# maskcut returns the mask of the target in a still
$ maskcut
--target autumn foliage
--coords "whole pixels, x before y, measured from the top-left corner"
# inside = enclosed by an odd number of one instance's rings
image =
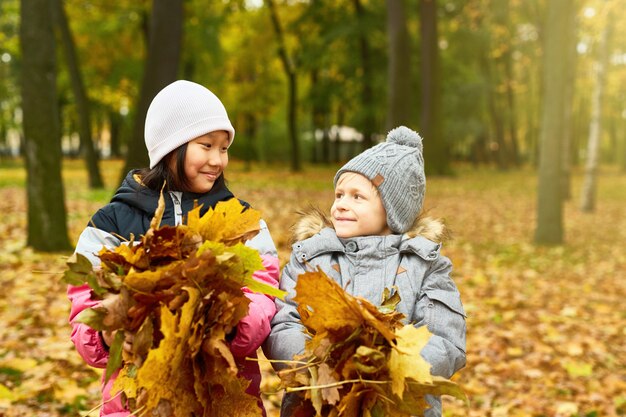
[[[582,172],[574,170],[572,199],[565,206],[566,244],[554,247],[532,246],[537,177],[532,169],[505,171],[458,166],[459,174],[456,178],[429,178],[426,206],[433,215],[444,216],[455,237],[442,250],[454,264],[453,277],[461,294],[467,317],[467,365],[453,377],[470,399],[470,408],[452,396],[442,396],[444,415],[451,417],[522,417],[535,416],[574,417],[595,416],[618,417],[626,414],[626,352],[624,345],[626,322],[623,305],[626,298],[626,254],[625,177],[613,167],[601,167],[596,214],[581,213],[578,208]],[[0,322],[0,414],[8,417],[45,416],[98,416],[101,399],[100,371],[87,366],[70,340],[69,309],[65,285],[60,279],[69,253],[38,253],[26,247],[26,212],[25,173],[21,166],[3,162],[0,166],[0,244]],[[295,222],[297,209],[333,199],[332,178],[339,166],[308,166],[304,173],[292,174],[280,167],[255,168],[248,173],[241,162],[231,160],[228,177],[232,190],[262,212],[284,265],[291,253],[289,226]],[[83,160],[65,160],[64,171],[71,240],[75,242],[91,215],[109,200],[122,168],[121,161],[103,161],[102,166],[107,188],[106,192],[89,192]],[[262,361],[262,398],[269,417],[278,417],[281,397],[280,380],[268,363]]]
[[[131,409],[139,414],[159,416],[249,416],[260,415],[256,397],[246,394],[248,381],[237,376],[237,367],[226,338],[236,329],[237,322],[247,314],[249,302],[241,287],[277,296],[281,295],[280,290],[253,280],[252,274],[263,267],[258,252],[242,243],[259,232],[260,213],[252,209],[245,210],[236,199],[220,203],[201,217],[199,206],[190,212],[185,225],[159,227],[164,207],[162,196],[159,207],[148,231],[139,241],[121,245],[113,249],[103,248],[98,255],[101,261],[101,268],[93,268],[88,259],[80,255],[70,258],[64,280],[72,285],[87,283],[102,302],[95,307],[82,312],[77,319],[100,331],[117,331],[111,348],[106,373],[107,379],[122,367],[112,389],[127,398]],[[132,352],[123,351],[124,337],[133,334]]]
[[[430,375],[430,365],[419,355],[431,335],[426,327],[417,327],[402,324],[403,315],[394,310],[400,299],[397,291],[392,294],[386,289],[382,305],[378,308],[364,299],[351,296],[321,271],[300,274],[296,287],[296,300],[302,321],[311,337],[307,342],[302,360],[279,374],[288,392],[298,392],[306,401],[302,402],[297,415],[341,416],[352,417],[373,415],[402,416],[420,415],[429,407],[423,396],[427,394],[437,395],[448,394],[462,399],[466,398],[461,389],[453,381]]]

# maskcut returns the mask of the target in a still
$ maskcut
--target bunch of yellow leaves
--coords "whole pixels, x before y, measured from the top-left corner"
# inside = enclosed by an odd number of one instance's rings
[[[121,368],[113,390],[123,393],[133,411],[140,415],[169,416],[255,416],[261,414],[256,398],[245,393],[249,381],[237,376],[237,368],[226,338],[247,313],[249,301],[240,287],[245,286],[254,291],[282,297],[283,292],[253,279],[251,274],[264,268],[257,250],[246,247],[243,243],[258,233],[260,216],[258,211],[244,208],[237,199],[221,202],[200,218],[200,206],[188,213],[186,225],[159,227],[165,206],[162,196],[149,230],[139,241],[100,251],[101,268],[93,268],[85,256],[77,255],[68,261],[69,268],[64,275],[65,282],[74,285],[88,284],[96,296],[103,300],[96,307],[83,311],[76,319],[98,330],[118,331],[112,344],[106,371],[106,379]],[[122,346],[127,332],[134,336],[131,354],[123,351]]]
[[[419,354],[431,336],[426,327],[417,327],[402,324],[403,315],[394,310],[400,300],[397,291],[392,297],[386,289],[381,307],[376,307],[366,300],[351,296],[321,271],[304,273],[297,279],[295,300],[303,323],[311,337],[307,342],[300,362],[278,373],[287,392],[297,392],[304,400],[294,414],[300,416],[349,417],[366,416],[403,416],[421,415],[429,407],[424,395],[450,395],[466,400],[466,396],[457,384],[447,379],[430,375],[430,366]]]

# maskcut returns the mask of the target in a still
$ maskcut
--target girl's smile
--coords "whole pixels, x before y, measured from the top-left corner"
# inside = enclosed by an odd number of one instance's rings
[[[209,133],[192,140],[188,143],[186,153],[184,170],[188,181],[189,187],[188,191],[201,194],[210,191],[228,164],[228,147],[230,143],[230,138],[228,132],[220,130]]]

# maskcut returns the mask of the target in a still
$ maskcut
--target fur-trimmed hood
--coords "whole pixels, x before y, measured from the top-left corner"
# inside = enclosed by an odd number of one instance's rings
[[[317,207],[309,207],[308,209],[298,212],[300,218],[292,228],[294,242],[301,241],[309,238],[320,232],[323,229],[327,227],[334,228],[329,216]],[[408,238],[422,237],[436,243],[441,243],[449,240],[451,236],[449,231],[442,220],[423,215],[422,212],[415,220],[411,228],[404,235]]]

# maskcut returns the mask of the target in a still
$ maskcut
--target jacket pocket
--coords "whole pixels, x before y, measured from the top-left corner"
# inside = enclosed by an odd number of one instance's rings
[[[466,330],[465,315],[463,307],[461,303],[459,293],[440,290],[432,290],[427,292],[424,298],[426,305],[425,321],[429,330],[433,335],[437,335],[451,343],[461,351],[465,353],[465,336]]]
[[[460,299],[460,294],[454,290],[454,292],[437,289],[426,291],[426,295],[430,301],[428,305],[430,311],[434,307],[433,299],[443,304],[447,307],[454,312],[466,317],[463,306]]]

